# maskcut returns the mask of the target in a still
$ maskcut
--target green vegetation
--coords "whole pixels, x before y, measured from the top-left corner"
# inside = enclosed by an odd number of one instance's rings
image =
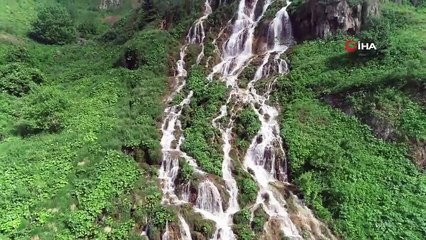
[[[256,135],[260,129],[261,125],[258,116],[251,106],[246,106],[239,114],[235,121],[235,131],[238,137],[236,141],[237,141],[237,145],[242,154],[244,154],[250,145],[252,140]]]
[[[197,239],[211,239],[215,231],[215,224],[212,220],[203,219],[202,215],[199,213],[194,213],[191,206],[189,205],[185,205],[181,208],[181,212],[183,216],[187,221],[189,225],[192,230],[192,234],[201,235],[201,237],[196,238]],[[194,236],[193,236],[194,240],[195,238]]]
[[[180,164],[181,172],[180,170],[181,175],[180,179],[181,179],[185,182],[190,182],[188,181],[194,180],[194,170],[192,166],[186,161],[181,161]]]
[[[264,19],[268,19],[269,20],[274,19],[277,12],[282,8],[288,5],[286,1],[275,1],[271,3],[271,4],[265,12],[264,15]],[[292,2],[292,4],[290,6],[294,4]]]
[[[217,82],[208,82],[201,68],[195,66],[189,74],[187,82],[187,89],[194,92],[190,105],[185,106],[182,115],[182,125],[184,130],[185,140],[182,147],[183,150],[196,159],[200,167],[207,172],[221,176],[222,162],[221,137],[220,132],[212,126],[211,120],[218,115],[220,106],[226,101],[227,89],[223,83]]]
[[[374,43],[378,51],[371,51],[369,54],[370,56],[385,55],[388,48],[390,44],[390,21],[386,18],[375,17],[368,19],[366,23],[364,23],[362,31],[360,34],[360,41],[368,43]],[[357,52],[360,53],[361,51]]]
[[[251,213],[249,209],[243,209],[238,212],[234,214],[233,219],[234,224],[233,226],[233,230],[236,235],[238,239],[247,240],[251,240],[255,237],[254,233],[250,227],[250,223]]]
[[[423,217],[425,206],[423,199],[426,193],[420,186],[425,186],[425,179],[404,155],[404,148],[385,143],[374,138],[366,127],[361,124],[356,120],[311,99],[297,99],[290,104],[284,119],[287,126],[284,132],[290,148],[291,170],[295,178],[296,184],[301,188],[308,203],[313,206],[319,216],[333,223],[337,231],[352,239],[362,236],[369,239],[393,239],[400,238],[421,239],[424,224]]]
[[[178,47],[190,25],[200,13],[204,1],[197,0],[149,1],[138,2],[127,0],[118,8],[99,10],[99,0],[3,0],[0,12],[0,173],[0,239],[140,239],[141,228],[148,227],[149,238],[159,240],[167,223],[174,227],[178,212],[187,219],[195,239],[210,239],[215,231],[214,223],[193,212],[190,205],[171,207],[161,204],[162,195],[156,177],[161,157],[158,126],[163,114],[163,101],[178,55]],[[275,97],[282,110],[282,134],[286,141],[292,181],[300,188],[305,202],[343,239],[423,239],[426,235],[426,182],[422,147],[426,142],[426,48],[426,12],[423,1],[418,1],[412,6],[406,1],[402,4],[384,3],[380,19],[368,19],[357,39],[375,42],[379,50],[371,54],[349,54],[344,51],[345,36],[335,36],[328,39],[306,42],[294,47],[290,53],[291,74],[279,78]],[[221,81],[206,81],[206,70],[201,67],[188,68],[187,87],[173,100],[178,103],[192,90],[191,103],[183,108],[181,119],[185,141],[182,147],[219,184],[223,157],[221,133],[211,125],[228,96],[229,90]],[[255,210],[252,222],[249,208],[256,201],[258,185],[236,160],[232,170],[239,189],[238,201],[242,210],[235,214],[233,230],[240,240],[259,239],[268,217],[260,206]],[[242,106],[236,116],[234,134],[238,152],[244,153],[261,125],[251,106]],[[212,7],[216,10],[207,21],[209,42],[215,38],[218,28],[225,25],[238,5],[237,0],[228,5]],[[178,181],[197,183],[193,167],[181,160]],[[241,74],[240,86],[245,88],[256,68],[249,68]],[[264,16],[270,20],[285,2],[276,0]],[[193,63],[200,49],[195,46],[188,46],[187,67]],[[216,46],[206,43],[206,54],[212,55]],[[230,198],[225,188],[218,188],[225,202]],[[289,211],[295,211],[291,198],[288,202]],[[303,5],[303,0],[292,3],[295,7]],[[351,6],[363,1],[350,0]]]
[[[254,217],[252,222],[250,222],[251,217],[252,213],[249,209],[245,208],[234,214],[233,219],[234,224],[233,229],[234,233],[237,235],[238,239],[249,240],[256,239],[256,237],[260,237],[263,232],[263,228],[268,219],[268,215],[264,211],[260,205],[254,212]]]
[[[31,89],[35,88],[37,84],[41,84],[44,80],[44,76],[42,74],[39,69],[28,67],[19,63],[12,63],[0,66],[0,90],[8,94],[19,97],[30,92]]]
[[[171,55],[179,50],[173,46],[179,45],[177,43],[168,32],[156,30],[146,30],[137,34],[125,44],[124,50],[119,60],[118,65],[125,67],[131,70],[137,69],[140,67],[158,74],[166,72],[169,65],[168,57]]]
[[[264,226],[268,220],[269,218],[269,217],[265,211],[260,207],[258,207],[255,211],[253,220],[251,224],[251,226],[253,230],[256,234],[259,234],[263,232]]]
[[[282,134],[288,144],[288,153],[291,175],[296,185],[300,187],[307,202],[318,216],[330,224],[336,233],[347,239],[423,239],[426,234],[424,217],[426,206],[424,202],[426,178],[407,157],[410,141],[385,141],[374,136],[373,132],[383,134],[389,126],[396,131],[398,138],[409,138],[424,142],[425,109],[419,104],[423,98],[415,94],[419,89],[411,86],[423,87],[426,79],[426,55],[423,47],[426,43],[426,19],[425,9],[387,3],[382,6],[382,18],[372,21],[358,37],[377,41],[381,49],[380,54],[368,55],[351,55],[344,52],[344,37],[338,36],[329,39],[306,42],[294,47],[290,56],[292,70],[289,75],[279,79],[279,90],[277,94],[283,107]]]
[[[70,15],[66,9],[59,5],[57,6],[51,6],[44,8],[39,12],[36,20],[32,24],[32,28],[30,34],[32,38],[42,43],[51,44],[58,44],[62,45],[74,41],[76,36],[76,32],[74,24],[72,19]]]
[[[244,170],[241,166],[236,166],[233,172],[239,191],[238,198],[238,202],[240,206],[241,207],[245,207],[249,205],[249,204],[253,204],[256,200],[258,188],[257,184],[250,174]]]
[[[239,81],[238,83],[240,88],[247,88],[248,83],[254,78],[257,69],[255,66],[251,66],[251,65],[247,67],[243,70],[243,71],[239,76]]]
[[[152,238],[158,239],[167,222],[176,221],[174,211],[161,204],[161,194],[152,178],[157,170],[160,157],[159,134],[157,125],[163,111],[162,101],[167,83],[167,63],[176,53],[177,40],[164,30],[143,29],[127,42],[122,44],[102,43],[96,41],[107,27],[98,20],[107,12],[96,10],[97,3],[75,0],[71,6],[62,1],[63,7],[47,1],[22,1],[6,2],[6,8],[0,9],[0,22],[9,22],[20,17],[27,19],[16,24],[16,31],[0,30],[0,35],[13,40],[0,41],[0,170],[4,173],[0,179],[0,239],[28,239],[32,238],[49,239],[137,239],[140,233],[138,229],[148,223]],[[130,48],[143,60],[132,70],[116,66]],[[71,30],[77,27],[80,37],[87,37],[93,40],[69,44]],[[57,43],[61,45],[44,45],[26,38],[33,21],[36,39],[43,43]],[[94,18],[92,23],[82,20],[85,14]],[[110,10],[109,14],[122,14]]]

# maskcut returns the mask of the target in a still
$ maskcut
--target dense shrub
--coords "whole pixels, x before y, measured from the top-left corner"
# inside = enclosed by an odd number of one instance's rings
[[[249,173],[240,168],[236,168],[233,173],[235,177],[240,194],[238,196],[238,201],[240,206],[243,207],[247,206],[250,204],[255,202],[257,195],[258,190],[258,186]]]
[[[223,158],[221,144],[218,140],[220,137],[220,132],[212,126],[211,122],[213,118],[217,116],[220,106],[226,101],[227,89],[225,85],[219,82],[213,82],[209,83],[203,73],[202,69],[197,67],[192,69],[189,75],[186,88],[194,92],[192,99],[191,104],[183,109],[182,118],[182,125],[184,129],[185,140],[182,146],[183,150],[196,159],[200,167],[206,171],[217,175],[221,175],[222,162]]]
[[[72,42],[75,38],[75,29],[73,21],[70,15],[67,10],[59,5],[55,5],[53,6],[49,6],[41,10],[38,15],[36,20],[32,24],[32,28],[30,34],[32,38],[42,43],[49,44],[58,44],[60,45]]]
[[[18,97],[22,96],[26,94],[38,84],[40,84],[44,81],[44,77],[42,73],[38,69],[34,68],[27,67],[26,65],[18,63],[11,64],[0,66],[0,91],[3,91],[7,93]]]
[[[251,142],[251,141],[260,129],[261,125],[260,120],[259,122],[258,116],[255,112],[251,107],[252,106],[246,106],[240,113],[236,119],[235,122],[235,130],[238,136],[238,141],[237,143],[242,151],[244,153],[249,146]]]
[[[177,44],[167,31],[149,30],[140,33],[125,44],[122,54],[117,64],[132,70],[142,67],[151,70],[156,73],[164,73],[167,69],[169,57],[176,49]]]
[[[25,104],[22,109],[22,113],[23,121],[17,126],[21,130],[20,135],[27,135],[32,133],[41,131],[45,131],[53,133],[59,132],[64,126],[65,116],[65,110],[69,107],[69,103],[67,99],[62,96],[61,91],[53,88],[46,88],[41,91],[37,92],[30,96],[26,99]]]
[[[96,24],[93,19],[90,19],[83,22],[78,25],[77,29],[80,34],[81,37],[85,37],[85,38],[98,34],[99,30],[97,25]]]
[[[370,52],[376,55],[384,55],[389,47],[390,41],[390,25],[389,21],[385,18],[369,18],[363,26],[360,35],[360,41],[368,43],[374,43],[377,49],[377,52],[371,51]]]

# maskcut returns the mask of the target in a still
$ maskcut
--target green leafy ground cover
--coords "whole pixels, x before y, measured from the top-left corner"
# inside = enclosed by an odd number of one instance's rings
[[[83,44],[72,43],[63,46],[38,44],[26,37],[30,24],[37,15],[38,9],[51,3],[47,1],[10,1],[0,11],[0,20],[16,26],[16,31],[6,31],[0,28],[0,35],[11,36],[19,41],[0,41],[0,171],[4,173],[0,177],[0,239],[27,239],[37,236],[42,239],[76,239],[80,238],[99,239],[127,239],[137,237],[145,220],[149,220],[152,237],[158,238],[167,221],[175,220],[173,212],[160,204],[161,194],[150,177],[155,177],[157,167],[147,164],[159,164],[159,134],[156,128],[164,108],[161,103],[166,90],[168,70],[166,66],[177,45],[176,40],[166,31],[147,29],[138,33],[133,40],[121,45],[88,41]],[[133,71],[116,65],[123,59],[128,48],[132,48],[145,60]],[[76,14],[94,13],[100,17],[104,13],[96,10],[92,2],[86,3],[75,1],[74,7],[88,10]],[[122,148],[134,150],[137,154],[127,155],[123,153]],[[14,22],[22,18],[26,21]]]
[[[221,176],[222,162],[223,155],[221,147],[221,135],[219,131],[213,127],[211,121],[217,116],[220,107],[226,100],[228,90],[224,84],[219,82],[208,82],[202,69],[198,67],[193,67],[189,75],[187,82],[187,89],[194,92],[190,105],[185,107],[182,114],[182,125],[184,129],[185,142],[181,148],[196,159],[200,167],[209,173]]]
[[[425,201],[426,193],[426,179],[423,171],[417,168],[408,156],[408,146],[406,142],[385,141],[374,136],[371,126],[366,125],[365,113],[372,113],[394,123],[397,129],[410,137],[420,140],[424,138],[425,109],[419,100],[420,96],[412,93],[423,89],[426,76],[425,68],[426,20],[425,8],[415,8],[411,6],[387,3],[382,6],[382,17],[383,23],[389,24],[388,41],[380,54],[373,56],[352,56],[345,53],[344,46],[345,37],[339,36],[324,40],[309,41],[294,47],[289,55],[292,69],[289,75],[280,79],[278,92],[283,110],[282,121],[283,135],[289,147],[288,155],[292,179],[301,190],[306,201],[314,210],[316,214],[330,224],[336,233],[347,239],[424,239],[426,235]],[[342,109],[329,107],[330,101],[321,101],[330,96],[347,96],[355,108],[361,114],[349,115],[343,113]],[[378,35],[373,28],[364,30],[369,32],[369,36]],[[406,86],[419,86],[415,90]]]

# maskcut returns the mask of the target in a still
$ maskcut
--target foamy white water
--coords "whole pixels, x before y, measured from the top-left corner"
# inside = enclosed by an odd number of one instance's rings
[[[280,128],[277,118],[279,114],[279,110],[268,104],[274,81],[270,82],[265,92],[258,94],[255,88],[255,83],[276,74],[284,74],[288,72],[287,62],[280,58],[285,52],[292,40],[291,27],[286,8],[280,9],[269,24],[266,46],[260,56],[256,55],[253,51],[254,35],[255,30],[272,0],[255,0],[251,1],[240,0],[238,8],[237,16],[232,27],[232,32],[221,47],[221,61],[213,68],[207,79],[212,80],[216,75],[231,88],[227,102],[221,107],[217,117],[212,122],[213,126],[220,131],[223,143],[222,148],[223,152],[222,175],[229,198],[225,209],[220,192],[214,182],[204,177],[197,187],[197,196],[193,208],[195,212],[199,213],[206,219],[212,220],[217,226],[212,240],[232,240],[237,239],[232,230],[232,217],[240,208],[238,201],[238,188],[232,173],[234,159],[231,158],[233,121],[237,114],[233,107],[242,104],[249,104],[257,114],[261,124],[261,128],[253,140],[244,158],[244,166],[247,171],[250,169],[259,188],[256,202],[252,208],[261,207],[268,215],[270,221],[278,221],[283,235],[291,239],[302,239],[299,229],[293,221],[286,207],[286,200],[272,184],[278,182],[284,184],[287,180],[287,162],[280,135]],[[166,115],[162,127],[163,135],[161,141],[163,156],[159,177],[162,182],[163,203],[177,205],[189,202],[191,197],[191,181],[182,186],[182,193],[180,199],[175,192],[175,181],[179,171],[179,158],[183,158],[195,171],[198,176],[208,176],[197,165],[195,160],[182,151],[180,147],[185,140],[181,133],[182,127],[179,119],[183,107],[191,102],[192,92],[180,103],[165,110]],[[209,0],[206,0],[204,15],[196,21],[189,31],[186,40],[186,44],[181,48],[180,59],[177,63],[177,86],[169,101],[185,87],[187,74],[184,61],[188,44],[197,44],[201,45],[201,51],[197,57],[197,65],[204,58],[205,24],[208,17],[212,12]],[[320,232],[319,237],[328,238],[321,233],[320,226],[324,226],[313,215],[311,211],[294,196],[299,218],[308,223],[303,226],[313,232]],[[238,87],[238,75],[257,57],[261,57],[262,61],[246,90]],[[191,239],[190,227],[182,216],[178,215],[180,230],[180,239],[185,240]],[[165,232],[162,237],[163,240],[170,240],[170,231],[168,223]],[[218,123],[225,118],[230,119],[226,124]],[[311,239],[316,239],[314,235],[310,234]]]

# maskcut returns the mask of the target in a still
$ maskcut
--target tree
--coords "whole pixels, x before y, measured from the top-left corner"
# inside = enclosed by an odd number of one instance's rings
[[[36,20],[32,24],[32,29],[29,35],[35,40],[47,44],[57,44],[61,45],[72,42],[76,38],[76,33],[73,21],[68,11],[64,8],[58,5],[54,5],[45,8],[40,11],[38,15]]]

